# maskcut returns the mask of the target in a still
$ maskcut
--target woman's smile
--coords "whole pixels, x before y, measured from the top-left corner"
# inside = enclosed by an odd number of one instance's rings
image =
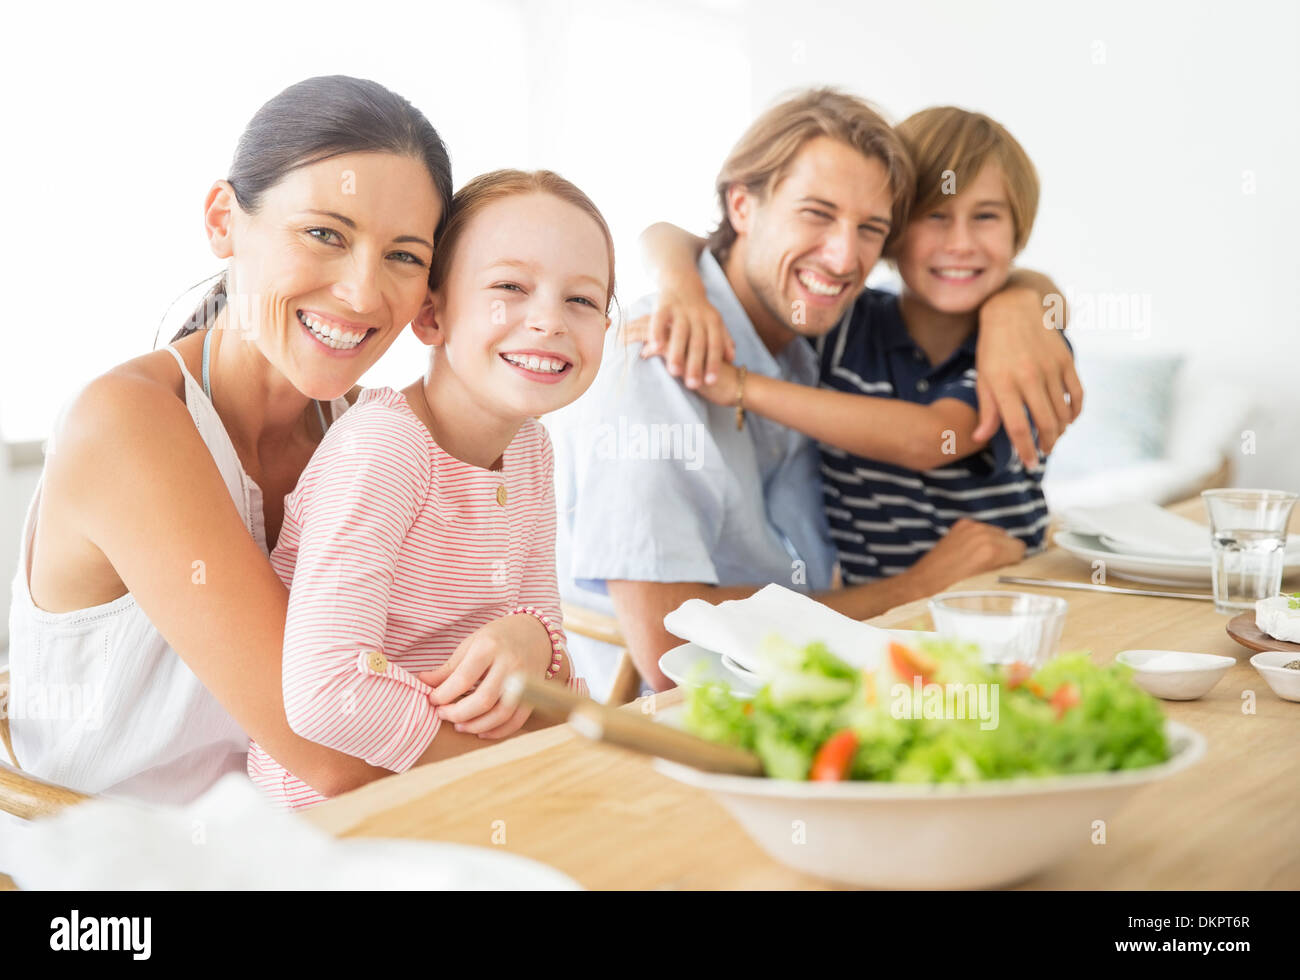
[[[299,309],[296,314],[306,333],[319,345],[336,354],[348,354],[360,348],[377,328],[369,327],[325,315],[318,312]]]

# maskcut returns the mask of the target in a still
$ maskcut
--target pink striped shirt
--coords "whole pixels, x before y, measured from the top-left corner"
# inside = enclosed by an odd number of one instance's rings
[[[285,502],[284,521],[271,562],[290,590],[283,659],[285,707],[290,727],[303,737],[399,773],[414,765],[436,735],[440,724],[427,697],[431,689],[414,675],[444,664],[465,637],[491,621],[519,611],[535,614],[563,649],[564,640],[556,574],[553,451],[545,429],[533,419],[524,424],[506,450],[500,472],[461,462],[440,448],[399,391],[368,388],[331,427]],[[248,775],[280,806],[307,807],[327,799],[280,765],[254,741],[248,754]],[[584,695],[587,685],[575,676],[570,685]]]

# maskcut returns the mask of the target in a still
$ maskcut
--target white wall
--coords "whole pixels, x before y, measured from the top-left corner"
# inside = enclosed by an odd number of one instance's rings
[[[223,176],[240,129],[262,100],[310,73],[345,72],[373,77],[404,94],[431,117],[451,148],[457,183],[494,166],[552,166],[579,181],[608,214],[619,251],[620,295],[626,303],[647,287],[633,247],[640,227],[661,217],[704,231],[713,219],[712,181],[723,154],[755,113],[791,86],[835,82],[876,100],[894,119],[935,102],[985,109],[1008,125],[1034,156],[1045,183],[1039,221],[1024,261],[1056,276],[1077,311],[1106,293],[1150,305],[1149,332],[1121,329],[1115,317],[1072,326],[1076,344],[1139,349],[1178,348],[1257,389],[1261,400],[1257,456],[1239,459],[1243,481],[1300,488],[1300,456],[1290,450],[1300,403],[1290,378],[1300,360],[1296,305],[1300,203],[1291,171],[1300,151],[1294,103],[1300,87],[1298,6],[1247,0],[1230,5],[1093,2],[1076,10],[1031,2],[875,3],[581,0],[279,4],[245,1],[212,6],[19,6],[9,15],[9,54],[0,64],[7,106],[6,152],[0,155],[6,234],[0,237],[6,321],[0,367],[0,433],[7,439],[43,438],[58,406],[79,382],[151,346],[160,318],[185,287],[217,269],[201,234],[200,203],[211,180]],[[408,337],[394,346],[366,382],[403,384],[421,370],[424,349]],[[189,311],[178,303],[167,326]]]
[[[1185,351],[1195,368],[1213,367],[1257,392],[1256,453],[1236,458],[1239,483],[1300,489],[1300,395],[1294,379],[1300,362],[1300,185],[1293,167],[1300,154],[1296,101],[1300,94],[1300,5],[1291,2],[1161,3],[1103,0],[1068,5],[994,0],[983,2],[799,4],[818,15],[791,18],[792,4],[767,2],[747,6],[755,101],[763,104],[787,88],[828,80],[867,95],[897,119],[931,104],[956,104],[988,113],[1003,122],[1026,147],[1041,173],[1043,192],[1038,221],[1022,262],[1051,273],[1074,303],[1073,339],[1082,349]],[[1101,310],[1108,296],[1151,310],[1148,331],[1133,317],[1086,315],[1085,303]]]

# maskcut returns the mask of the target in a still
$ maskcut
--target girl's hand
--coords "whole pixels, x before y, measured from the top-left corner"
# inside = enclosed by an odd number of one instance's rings
[[[435,670],[418,674],[420,680],[434,688],[429,697],[441,720],[456,725],[456,730],[475,734],[485,738],[500,738],[515,732],[528,720],[532,709],[524,705],[513,706],[500,703],[506,677],[518,669],[542,678],[550,665],[552,654],[551,640],[544,626],[533,615],[517,614],[492,621],[464,639],[445,664]]]
[[[655,311],[647,318],[641,318],[628,324],[625,337],[627,343],[645,340],[641,357],[663,356],[670,374],[682,379],[689,389],[696,390],[703,384],[715,384],[721,364],[734,360],[735,352],[734,344],[718,312],[709,302],[703,288],[685,289],[680,287],[663,289],[659,294]]]

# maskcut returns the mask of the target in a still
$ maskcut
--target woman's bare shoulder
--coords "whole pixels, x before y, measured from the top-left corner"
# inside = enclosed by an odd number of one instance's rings
[[[144,435],[153,441],[172,433],[188,430],[198,436],[185,404],[185,382],[174,357],[161,348],[125,361],[86,383],[64,406],[51,433],[47,453],[114,447],[127,449]],[[189,366],[195,352],[182,342],[176,345]]]

